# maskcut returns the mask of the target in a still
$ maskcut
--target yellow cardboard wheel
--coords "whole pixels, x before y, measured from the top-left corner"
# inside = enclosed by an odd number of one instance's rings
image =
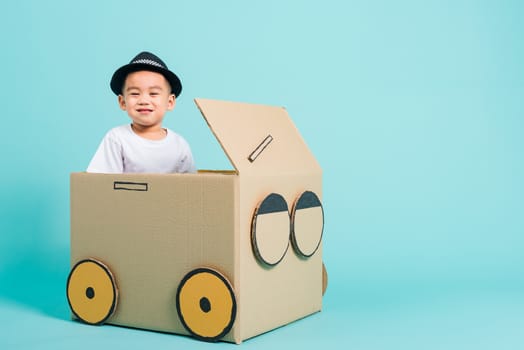
[[[207,341],[217,341],[229,332],[233,325],[236,315],[236,301],[233,289],[227,279],[221,274],[214,270],[207,268],[198,268],[188,273],[182,280],[178,288],[176,298],[176,304],[179,317],[182,323],[189,333],[199,339]]]
[[[113,313],[116,308],[118,294],[114,278],[108,267],[101,262],[93,259],[87,259],[79,262],[73,267],[69,275],[67,283],[67,296],[70,307],[74,315],[83,322],[90,324],[100,324],[107,320]]]

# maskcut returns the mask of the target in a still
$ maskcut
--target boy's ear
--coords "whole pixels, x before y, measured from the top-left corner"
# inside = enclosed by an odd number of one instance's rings
[[[126,110],[126,106],[124,96],[120,94],[119,96],[118,94],[118,102],[119,106],[122,110]]]
[[[168,105],[168,110],[173,110],[176,104],[176,98],[174,94],[172,94],[169,96]]]

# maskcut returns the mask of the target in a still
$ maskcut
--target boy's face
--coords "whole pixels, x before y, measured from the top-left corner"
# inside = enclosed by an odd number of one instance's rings
[[[152,129],[161,127],[163,118],[166,112],[173,109],[175,105],[175,96],[171,92],[171,88],[164,76],[159,73],[148,71],[138,71],[129,74],[126,79],[122,90],[122,94],[118,96],[119,105],[121,109],[126,111],[134,124],[144,128]]]

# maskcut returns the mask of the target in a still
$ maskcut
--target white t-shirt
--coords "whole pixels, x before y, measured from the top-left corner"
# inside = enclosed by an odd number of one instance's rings
[[[98,173],[189,173],[196,172],[196,169],[190,148],[185,139],[171,130],[167,129],[167,134],[165,138],[161,140],[149,140],[141,137],[134,133],[130,124],[126,124],[112,129],[106,134],[87,168],[87,172]]]

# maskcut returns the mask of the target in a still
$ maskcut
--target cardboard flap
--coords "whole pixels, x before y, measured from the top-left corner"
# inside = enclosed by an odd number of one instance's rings
[[[321,172],[320,166],[312,154],[284,108],[280,107],[244,103],[203,99],[197,98],[195,102],[207,123],[238,173],[274,174],[295,173],[303,174]]]

